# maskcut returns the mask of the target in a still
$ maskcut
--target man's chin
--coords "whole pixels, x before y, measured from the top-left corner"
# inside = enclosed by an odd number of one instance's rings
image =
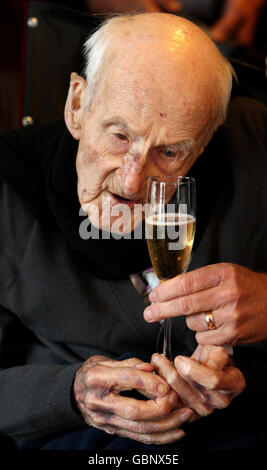
[[[111,217],[110,221],[105,221],[102,223],[100,223],[96,220],[90,219],[91,224],[97,229],[110,234],[114,238],[135,238],[135,233],[139,231],[142,225],[142,220],[136,221],[125,221],[120,218],[112,219]]]

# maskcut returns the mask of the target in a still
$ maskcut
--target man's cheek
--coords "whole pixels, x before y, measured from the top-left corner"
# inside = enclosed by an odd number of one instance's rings
[[[98,184],[99,181],[104,179],[105,175],[108,171],[105,158],[97,150],[91,148],[86,151],[80,151],[77,156],[76,167],[79,180],[80,186],[85,185],[85,189],[92,185]]]
[[[95,147],[91,147],[86,149],[81,156],[81,165],[85,168],[91,171],[89,172],[95,171],[95,177],[102,176],[104,172],[105,174],[116,168],[117,164],[117,159],[115,159],[112,153],[109,149],[101,147],[97,148]]]
[[[103,183],[104,183],[102,179],[98,179],[95,177],[93,172],[89,175],[87,171],[78,174],[78,194],[79,200],[81,205],[92,201],[98,197],[102,193],[103,189]]]
[[[100,150],[95,147],[91,145],[87,145],[81,149],[79,153],[79,157],[80,163],[84,166],[86,166],[93,163],[99,159],[101,154]]]

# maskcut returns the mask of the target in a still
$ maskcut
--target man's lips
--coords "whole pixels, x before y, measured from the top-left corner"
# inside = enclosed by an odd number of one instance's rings
[[[118,194],[112,193],[110,191],[110,194],[112,197],[116,202],[117,203],[128,204],[126,205],[132,206],[136,204],[140,204],[143,203],[139,200],[134,200],[125,198],[125,197]]]

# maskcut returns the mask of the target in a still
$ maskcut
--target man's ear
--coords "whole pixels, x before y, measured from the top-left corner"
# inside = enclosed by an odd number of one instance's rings
[[[73,72],[71,75],[69,90],[65,106],[65,110],[64,114],[65,120],[66,125],[71,134],[76,140],[80,139],[81,132],[82,120],[83,107],[85,102],[86,88],[86,82],[84,78]]]

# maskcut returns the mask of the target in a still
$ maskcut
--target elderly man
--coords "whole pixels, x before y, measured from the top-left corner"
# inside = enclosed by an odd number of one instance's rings
[[[231,91],[232,70],[208,37],[198,28],[186,20],[168,14],[152,13],[110,19],[86,43],[87,66],[85,79],[73,73],[65,113],[66,129],[61,122],[47,129],[33,128],[7,134],[1,140],[1,301],[1,349],[0,432],[20,444],[42,438],[42,448],[135,448],[136,443],[177,445],[193,448],[239,448],[240,429],[248,431],[245,438],[246,446],[260,446],[255,421],[255,397],[259,398],[266,368],[266,351],[264,341],[252,347],[240,346],[234,354],[235,366],[222,344],[259,341],[267,337],[266,318],[266,276],[232,264],[237,262],[255,271],[264,270],[267,261],[262,233],[265,213],[263,176],[266,165],[262,128],[267,112],[259,103],[241,98],[232,100],[227,123],[223,126]],[[143,316],[144,302],[128,277],[134,273],[140,273],[150,266],[145,241],[126,238],[142,221],[132,216],[135,204],[145,203],[146,177],[156,175],[185,175],[191,172],[199,183],[199,207],[197,237],[191,265],[196,271],[167,282],[151,292],[153,304]],[[153,354],[160,325],[152,320],[175,316],[174,365],[159,354]],[[112,210],[123,203],[129,210],[129,225],[121,240],[106,231],[117,219],[109,216]],[[99,239],[81,237],[80,205],[99,231]],[[213,321],[218,329],[208,331],[203,311],[214,311]],[[231,314],[242,319],[240,329],[232,326]],[[251,325],[254,313],[259,317],[249,335],[244,325]],[[247,306],[238,317],[239,303]],[[245,374],[247,382],[246,391],[230,403],[245,387]],[[245,406],[247,423],[240,421]],[[188,328],[180,314],[190,313],[187,317]],[[199,333],[199,345],[194,341],[195,330]],[[263,415],[266,407],[263,402],[259,408]],[[225,325],[225,332],[218,333],[221,324]],[[227,263],[197,268],[222,261]],[[229,434],[229,416],[233,420]],[[187,427],[187,436],[182,428],[185,423]]]

